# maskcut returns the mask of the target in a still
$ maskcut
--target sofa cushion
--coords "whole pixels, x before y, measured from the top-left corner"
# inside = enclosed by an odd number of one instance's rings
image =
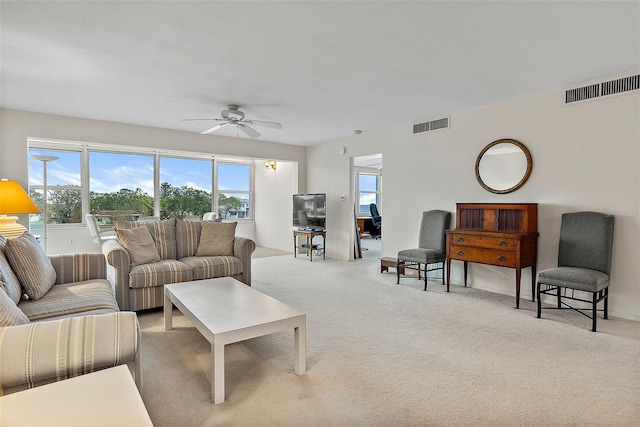
[[[14,326],[24,324],[30,323],[27,317],[20,309],[4,290],[0,289],[0,327]]]
[[[161,261],[132,267],[129,274],[129,288],[136,288],[155,287],[167,284],[189,281],[193,280],[192,270],[190,266],[177,260],[163,260]]]
[[[0,285],[11,299],[17,304],[20,300],[22,296],[22,289],[19,280],[11,268],[10,264],[3,251],[0,250]]]
[[[135,266],[160,261],[160,257],[158,251],[148,228],[144,227],[135,227],[137,228],[125,229],[116,229],[118,239],[128,252],[130,256],[132,266]]]
[[[31,321],[54,318],[58,316],[68,316],[76,314],[85,314],[89,311],[98,310],[107,310],[113,312],[119,311],[111,285],[105,278],[86,281],[54,285],[42,299],[22,301],[17,305]]]
[[[56,273],[49,259],[34,236],[27,231],[17,238],[8,239],[5,245],[5,253],[9,262],[19,281],[22,288],[29,298],[37,300],[46,294],[56,281]]]
[[[176,219],[174,217],[164,220],[158,220],[141,222],[133,221],[126,221],[118,220],[114,221],[114,226],[116,230],[121,229],[130,229],[144,226],[149,230],[160,257],[160,259],[177,259],[176,248]]]
[[[180,261],[190,266],[193,272],[193,280],[197,280],[221,277],[238,275],[243,273],[243,264],[240,259],[232,256],[216,256],[212,257],[190,257],[182,258]]]
[[[198,221],[185,221],[178,219],[176,223],[177,259],[181,259],[187,257],[194,256],[198,248],[199,240],[202,226],[202,222]]]
[[[234,254],[233,249],[233,244],[237,222],[225,223],[207,222],[203,222],[196,256],[231,256]]]

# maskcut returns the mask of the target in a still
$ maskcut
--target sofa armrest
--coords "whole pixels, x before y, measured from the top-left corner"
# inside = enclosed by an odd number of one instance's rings
[[[139,387],[141,383],[141,376],[139,355],[140,339],[140,332],[136,314],[132,312],[116,312],[107,314],[73,317],[50,321],[35,322],[23,325],[0,328],[0,357],[2,364],[0,371],[0,395],[10,391],[16,391],[89,373],[98,370],[123,364],[128,364]]]
[[[99,253],[77,253],[71,254],[50,255],[49,258],[56,272],[56,284],[62,284],[97,279],[106,279],[107,277],[105,257]]]
[[[234,256],[238,258],[242,261],[243,265],[243,269],[242,282],[251,287],[251,256],[254,251],[256,246],[254,241],[250,239],[241,237],[235,237],[234,242]]]
[[[102,246],[102,251],[107,263],[107,278],[114,288],[116,299],[121,310],[130,310],[129,297],[129,275],[131,268],[131,260],[128,252],[120,242],[116,240],[106,240]]]

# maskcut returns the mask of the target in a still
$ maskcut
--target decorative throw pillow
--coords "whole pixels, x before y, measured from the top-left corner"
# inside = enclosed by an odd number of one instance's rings
[[[186,221],[178,219],[176,222],[176,237],[177,259],[194,256],[198,248],[198,245],[201,232],[202,222],[200,221]]]
[[[3,251],[0,249],[0,287],[4,288],[5,291],[10,298],[17,304],[20,300],[22,295],[22,291],[21,286],[19,280],[16,276],[11,267]]]
[[[237,222],[228,223],[202,222],[202,228],[196,256],[217,256],[224,255],[231,256],[234,254],[233,247]]]
[[[46,294],[56,281],[56,273],[49,259],[34,236],[26,230],[20,237],[8,239],[5,245],[5,254],[23,289],[30,299],[37,300]]]
[[[176,221],[175,217],[168,218],[170,219],[151,221],[145,222],[144,225],[149,229],[161,259],[176,259]]]
[[[176,259],[176,221],[175,216],[164,220],[143,221],[145,222],[114,220],[114,228],[117,230],[138,228],[144,226],[148,228],[161,259]]]
[[[156,262],[161,260],[154,242],[148,228],[146,227],[138,227],[136,228],[116,230],[118,239],[128,252],[131,259],[131,265],[134,266]]]
[[[144,224],[143,223],[135,221],[131,221],[115,219],[113,221],[113,225],[115,230],[126,229],[136,228],[141,226]]]
[[[31,323],[26,316],[17,306],[15,302],[2,290],[0,288],[0,327],[14,326]]]

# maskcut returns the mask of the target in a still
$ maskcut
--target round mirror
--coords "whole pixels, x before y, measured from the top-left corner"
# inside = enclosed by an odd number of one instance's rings
[[[521,143],[515,140],[509,139],[502,139],[490,143],[481,151],[476,160],[475,171],[477,179],[481,186],[488,191],[499,194],[503,194],[513,192],[523,186],[531,174],[532,166],[532,159],[529,150]]]

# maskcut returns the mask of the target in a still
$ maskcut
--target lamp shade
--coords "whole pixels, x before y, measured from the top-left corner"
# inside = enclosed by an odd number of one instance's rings
[[[0,182],[0,215],[15,214],[25,214],[40,213],[40,210],[17,181],[10,181],[3,178]]]

